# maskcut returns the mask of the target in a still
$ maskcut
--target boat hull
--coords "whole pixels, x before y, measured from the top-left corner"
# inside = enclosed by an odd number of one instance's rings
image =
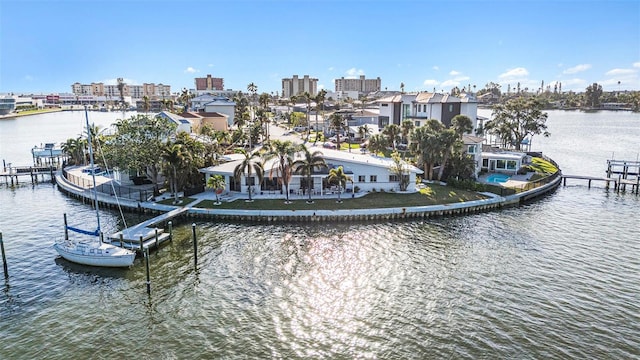
[[[135,259],[136,253],[132,251],[109,244],[102,243],[97,246],[91,246],[93,244],[64,242],[59,242],[53,246],[60,256],[69,261],[84,265],[102,267],[130,267],[133,263]]]

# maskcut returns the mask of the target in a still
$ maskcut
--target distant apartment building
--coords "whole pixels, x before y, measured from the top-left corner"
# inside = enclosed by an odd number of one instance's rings
[[[282,79],[282,94],[284,98],[289,98],[292,96],[297,96],[307,92],[314,97],[317,93],[317,85],[318,79],[314,78],[310,78],[309,75],[305,75],[301,78],[297,77],[299,76],[294,74],[292,78],[286,78]]]
[[[208,73],[207,77],[199,78],[195,78],[195,89],[198,91],[214,90],[221,91],[224,89],[224,78],[217,78],[213,77]]]
[[[162,99],[171,97],[171,89],[170,85],[157,84],[151,83],[145,83],[141,85],[130,85],[125,83],[123,87],[123,96],[141,100],[145,95],[151,99]],[[106,85],[102,83],[81,84],[77,82],[71,85],[72,93],[77,96],[85,96],[89,95],[98,96],[104,96],[108,98],[119,98],[121,95],[117,85]]]
[[[362,75],[358,78],[345,78],[335,79],[335,92],[350,91],[356,91],[360,93],[368,93],[382,90],[381,89],[381,80],[379,76],[375,79],[365,79],[365,75]]]

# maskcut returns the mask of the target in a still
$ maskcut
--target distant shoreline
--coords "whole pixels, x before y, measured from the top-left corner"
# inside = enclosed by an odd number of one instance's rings
[[[0,115],[0,120],[6,119],[10,119],[19,117],[23,117],[33,115],[37,115],[47,113],[57,112],[64,111],[63,109],[59,108],[54,108],[52,109],[45,109],[30,111],[32,110],[22,112],[20,113],[12,113],[5,115]]]

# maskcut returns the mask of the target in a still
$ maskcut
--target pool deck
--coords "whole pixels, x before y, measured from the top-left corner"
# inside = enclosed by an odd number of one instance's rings
[[[489,173],[481,175],[478,179],[478,182],[494,185],[498,185],[506,187],[512,187],[517,188],[527,184],[532,176],[536,173],[534,172],[529,172],[523,175],[516,174],[512,175],[504,174],[502,175],[509,176],[509,178],[506,182],[492,182],[486,181],[489,177],[497,173]]]

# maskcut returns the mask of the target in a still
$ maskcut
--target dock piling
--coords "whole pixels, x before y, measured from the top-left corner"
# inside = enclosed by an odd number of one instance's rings
[[[149,263],[149,253],[148,249],[149,248],[145,249],[144,254],[146,269],[146,280],[147,292],[149,296],[151,292],[150,272]]]
[[[170,235],[169,239],[171,242],[173,237],[172,232],[172,221],[169,221],[168,223],[169,229],[169,233]]]
[[[196,226],[194,222],[192,225],[193,242],[194,252],[194,265],[197,271],[197,264],[198,260],[197,255],[197,243],[196,230]]]
[[[5,279],[8,279],[9,275],[8,274],[8,269],[5,251],[3,241],[2,234],[0,231],[0,247],[2,256],[4,275]]]

